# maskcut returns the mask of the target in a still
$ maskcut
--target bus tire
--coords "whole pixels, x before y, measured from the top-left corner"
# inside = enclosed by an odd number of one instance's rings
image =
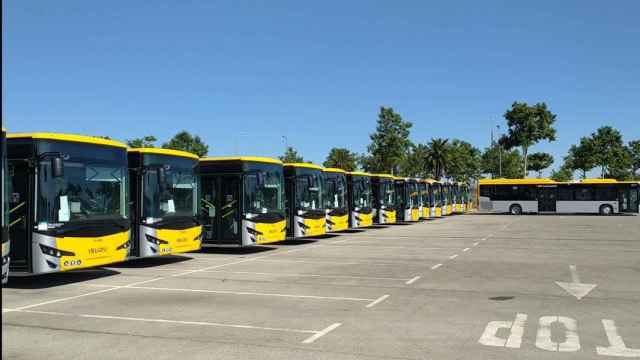
[[[601,205],[599,209],[599,214],[603,216],[608,216],[613,214],[613,208],[609,205]]]
[[[515,204],[510,206],[509,213],[512,215],[522,215],[522,208],[519,204]]]

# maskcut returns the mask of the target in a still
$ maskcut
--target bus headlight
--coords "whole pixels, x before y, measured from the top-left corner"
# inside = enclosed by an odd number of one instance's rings
[[[148,234],[145,234],[147,241],[151,243],[156,245],[160,245],[164,244],[165,245],[169,243],[167,241],[156,238]]]
[[[116,250],[124,250],[130,248],[131,245],[129,241],[126,242],[116,248]]]
[[[59,258],[63,256],[75,256],[75,253],[69,251],[61,250],[41,244],[39,244],[41,250],[44,254],[52,256]]]

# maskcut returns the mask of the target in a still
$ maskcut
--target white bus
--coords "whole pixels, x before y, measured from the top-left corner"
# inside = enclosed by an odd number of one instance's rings
[[[640,182],[626,182],[609,179],[589,179],[578,182],[558,182],[548,179],[484,179],[479,182],[478,192],[479,200],[479,211],[484,212],[508,213],[515,215],[526,213],[557,213],[594,214],[607,215],[623,213],[639,213]]]

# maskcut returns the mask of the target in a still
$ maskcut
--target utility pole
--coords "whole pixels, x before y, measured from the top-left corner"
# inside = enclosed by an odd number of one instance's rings
[[[502,178],[502,148],[501,143],[500,145],[498,140],[499,158],[499,177]],[[498,135],[498,139],[500,139],[500,125],[497,125]]]

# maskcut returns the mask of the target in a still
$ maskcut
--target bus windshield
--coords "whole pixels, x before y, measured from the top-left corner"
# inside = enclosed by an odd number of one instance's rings
[[[2,199],[1,208],[2,214],[0,214],[1,224],[1,242],[9,242],[8,233],[9,213],[9,196],[11,192],[10,189],[11,184],[9,175],[6,155],[7,155],[5,132],[3,130],[0,140],[0,156],[2,175],[1,183],[0,183],[2,194]]]
[[[325,173],[325,181],[324,185],[325,193],[324,197],[325,203],[325,208],[333,210],[338,209],[346,209],[346,175],[339,173]]]
[[[301,169],[297,169],[298,173],[296,177],[296,206],[298,210],[306,211],[311,210],[322,210],[322,175],[320,170]]]
[[[358,176],[354,176],[352,182],[353,180],[353,189],[352,200],[356,211],[362,208],[371,208],[371,185],[370,178]]]
[[[284,211],[284,180],[282,168],[277,166],[272,166],[267,164],[261,165],[255,164],[244,177],[244,210],[246,214],[254,215],[263,214],[280,213]]]
[[[161,221],[169,217],[193,217],[197,215],[198,209],[198,181],[196,169],[197,160],[187,158],[154,154],[145,154],[143,165],[143,196],[142,217],[145,222],[150,223]],[[160,172],[165,173],[161,176]]]
[[[414,182],[407,182],[408,191],[409,197],[409,204],[411,208],[415,208],[419,206],[418,193],[418,184]]]
[[[381,206],[390,207],[394,207],[396,202],[396,194],[395,189],[394,182],[390,180],[380,180],[380,192]]]
[[[43,141],[38,144],[38,151],[41,159],[38,166],[37,229],[43,231],[60,228],[77,223],[82,223],[88,221],[104,221],[111,222],[119,220],[126,220],[128,216],[127,158],[125,149],[79,143],[52,141]],[[52,167],[51,154],[57,154],[63,158],[63,171],[62,176],[52,178]]]

